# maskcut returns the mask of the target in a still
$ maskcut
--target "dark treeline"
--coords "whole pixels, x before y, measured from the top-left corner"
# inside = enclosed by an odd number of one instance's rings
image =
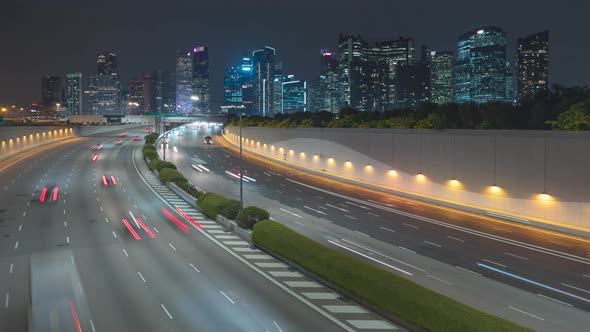
[[[400,109],[381,112],[362,112],[347,108],[341,110],[339,114],[324,112],[313,113],[303,112],[288,114],[277,114],[273,117],[249,116],[243,119],[243,126],[253,126],[279,128],[304,128],[315,127],[338,128],[388,128],[441,129],[516,129],[539,130],[557,129],[564,130],[590,130],[590,89],[579,87],[568,88],[560,86],[553,86],[550,90],[539,93],[534,97],[516,106],[506,103],[466,104],[452,104],[438,105],[429,103],[420,105],[415,109]],[[237,116],[230,114],[229,123],[235,126],[239,124]]]

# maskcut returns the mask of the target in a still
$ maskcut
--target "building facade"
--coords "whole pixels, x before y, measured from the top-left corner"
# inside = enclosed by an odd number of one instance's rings
[[[41,102],[43,106],[46,111],[50,111],[55,110],[57,104],[61,104],[64,99],[64,82],[62,77],[56,76],[43,76],[41,80]]]
[[[306,93],[307,88],[307,84],[305,80],[289,80],[282,83],[282,108],[281,113],[288,114],[298,112],[307,112],[307,97]]]
[[[137,115],[154,112],[155,110],[153,103],[155,99],[154,95],[155,91],[154,84],[154,77],[146,74],[129,82],[128,89],[129,96],[127,101],[129,113],[131,115]]]
[[[321,103],[319,104],[319,110],[328,111],[334,113],[338,113],[340,109],[339,106],[339,70],[338,59],[335,53],[327,49],[322,49],[320,55],[320,64],[321,66],[320,77],[313,86],[320,85],[319,88],[321,95]],[[318,89],[311,87],[309,88],[317,91]]]
[[[437,104],[445,104],[453,102],[453,81],[452,79],[454,56],[453,52],[444,52],[430,51],[430,102]]]
[[[340,33],[339,38],[338,48],[339,82],[339,108],[351,107],[361,111],[365,109],[365,102],[364,98],[366,90],[365,73],[367,58],[366,51],[367,44],[359,35],[345,34]]]
[[[540,91],[549,89],[549,31],[544,31],[523,38],[519,38],[517,42],[517,94],[520,101],[533,96]]]
[[[66,75],[65,98],[65,106],[67,110],[68,115],[82,115],[82,95],[83,91],[82,86],[82,73],[71,73]]]
[[[121,84],[120,77],[118,69],[118,59],[117,55],[111,52],[107,52],[98,55],[96,63],[97,67],[97,75],[108,76],[112,76],[112,81],[113,87],[116,91],[116,102],[115,111],[122,114],[122,110],[126,105],[121,104],[122,101],[121,96]],[[101,81],[105,82],[108,80],[103,80]]]
[[[121,114],[119,106],[119,96],[120,92],[117,87],[117,83],[115,76],[111,75],[94,75],[90,77],[89,91],[88,89],[89,97],[89,114],[108,115],[117,115]]]
[[[271,116],[273,113],[273,98],[275,70],[275,58],[276,52],[274,48],[265,46],[265,48],[257,50],[252,53],[253,77],[252,83],[254,100],[253,105],[255,115],[266,116]]]
[[[415,109],[420,104],[429,101],[429,95],[428,86],[430,85],[428,67],[423,64],[411,64],[401,63],[396,66],[396,108],[405,109]]]
[[[209,73],[208,46],[199,46],[192,49],[191,53],[192,67],[192,94],[191,99],[193,103],[193,112],[202,114],[210,112],[210,94]]]
[[[453,79],[454,89],[454,101],[459,103],[472,102],[478,103],[497,102],[509,102],[506,86],[507,73],[506,66],[506,33],[498,27],[489,26],[474,29],[465,33],[459,37]]]
[[[176,61],[176,76],[175,80],[176,92],[176,113],[181,114],[189,114],[193,113],[193,103],[191,98],[193,93],[193,74],[191,53],[187,51],[181,51],[177,54]]]

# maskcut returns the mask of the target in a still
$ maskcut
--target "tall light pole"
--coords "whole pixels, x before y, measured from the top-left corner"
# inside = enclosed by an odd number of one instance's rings
[[[242,125],[243,127],[242,120],[242,114],[243,113],[239,112],[239,116],[240,128],[239,132],[240,134],[240,211],[243,210],[243,167],[242,150],[243,152],[242,143]]]
[[[163,146],[163,160],[165,163],[166,159],[166,155],[167,141],[168,135],[167,132],[164,136],[163,141],[164,141]]]

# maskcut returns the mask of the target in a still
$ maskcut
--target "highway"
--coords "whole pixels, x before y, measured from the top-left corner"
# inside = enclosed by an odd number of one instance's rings
[[[474,306],[539,330],[585,331],[590,321],[590,261],[587,256],[590,248],[590,240],[454,210],[340,182],[283,166],[246,153],[243,166],[253,180],[244,184],[245,205],[258,205],[269,210],[273,218],[331,247],[382,266],[386,263],[392,272],[407,276],[409,271],[415,281]],[[167,160],[174,162],[191,181],[205,191],[213,191],[239,200],[239,187],[235,169],[239,169],[239,154],[235,148],[231,148],[218,136],[214,137],[212,145],[203,144],[203,136],[220,133],[215,128],[188,128],[179,136],[180,130],[170,135]]]
[[[241,262],[195,228],[188,233],[183,231],[163,215],[162,208],[171,208],[145,184],[132,160],[134,149],[144,143],[130,141],[129,135],[145,135],[142,131],[130,131],[123,145],[115,145],[116,133],[106,133],[59,143],[33,152],[25,159],[18,161],[18,156],[0,163],[0,225],[2,233],[0,240],[0,331],[29,331],[29,320],[33,331],[323,331],[339,331],[343,329],[325,315],[299,300]],[[126,226],[123,219],[130,223],[140,240]],[[103,144],[104,149],[93,152],[90,147]],[[146,227],[135,227],[139,219]],[[103,182],[103,174],[107,180],[107,187]],[[91,161],[96,152],[98,160]]]

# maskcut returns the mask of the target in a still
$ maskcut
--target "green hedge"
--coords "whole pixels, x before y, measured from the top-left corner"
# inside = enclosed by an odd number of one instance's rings
[[[146,158],[150,160],[159,158],[158,157],[158,155],[156,151],[154,150],[148,150],[144,151],[144,158]]]
[[[200,196],[197,203],[202,210],[204,214],[213,219],[215,219],[217,216],[228,203],[228,199],[221,195],[215,193],[207,192]]]
[[[472,308],[380,268],[322,245],[272,220],[262,220],[254,226],[252,237],[255,244],[289,260],[360,297],[384,311],[430,331],[439,332],[474,331],[472,332],[526,331],[530,330],[511,322]]]
[[[170,182],[179,183],[186,182],[188,181],[181,173],[174,169],[168,168],[162,168],[159,173],[160,177],[160,179],[166,182]]]
[[[164,168],[168,168],[172,169],[177,170],[177,168],[174,163],[168,162],[162,162],[157,164],[155,169],[159,171]]]
[[[148,144],[155,144],[157,137],[158,139],[159,134],[157,133],[152,133],[150,134],[145,136],[145,143]]]
[[[239,226],[246,229],[251,229],[255,224],[261,220],[269,219],[269,213],[265,210],[254,206],[250,206],[245,208],[241,211],[237,217],[236,221]]]
[[[220,212],[221,215],[227,218],[235,221],[237,216],[240,211],[240,203],[238,200],[232,199],[227,199],[225,205]]]
[[[155,152],[156,148],[154,144],[144,144],[143,148],[143,152],[147,151],[148,150],[154,150]]]
[[[188,182],[178,182],[180,183],[176,183],[179,187],[189,194],[198,199],[203,193]]]
[[[155,158],[150,160],[148,166],[152,171],[158,169],[158,166],[163,163],[163,161],[157,158]]]

